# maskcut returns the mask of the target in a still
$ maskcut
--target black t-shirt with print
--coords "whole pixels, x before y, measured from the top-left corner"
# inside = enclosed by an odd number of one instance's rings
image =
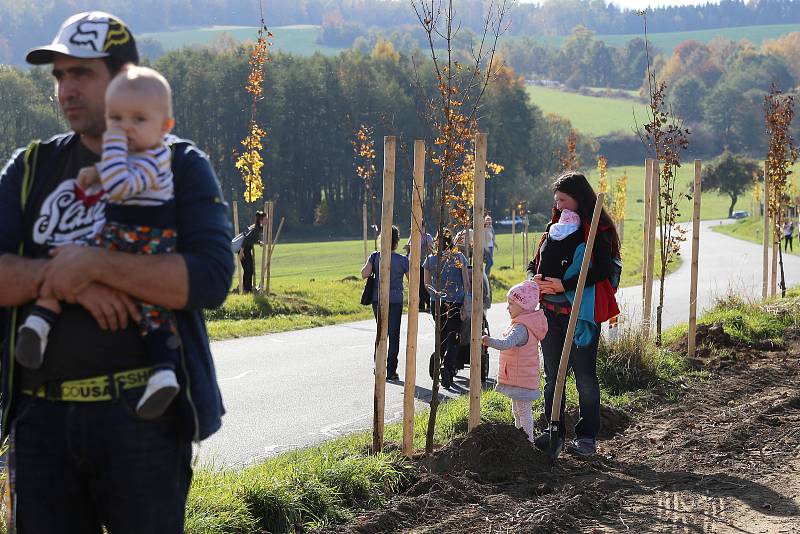
[[[59,381],[105,375],[124,370],[147,366],[147,359],[143,341],[135,324],[130,323],[127,329],[114,332],[101,330],[92,315],[82,306],[61,303],[62,311],[50,333],[42,367],[36,371],[20,366],[16,366],[22,388],[31,388],[48,381]],[[81,142],[75,142],[64,154],[63,159],[53,167],[63,171],[58,175],[49,177],[39,175],[26,207],[26,227],[31,230],[25,237],[26,254],[35,257],[46,257],[51,247],[84,241],[101,227],[105,219],[105,207],[102,201],[88,206],[75,194],[76,177],[80,168],[99,162],[100,157],[86,148]],[[25,315],[30,311],[30,304],[23,309]]]

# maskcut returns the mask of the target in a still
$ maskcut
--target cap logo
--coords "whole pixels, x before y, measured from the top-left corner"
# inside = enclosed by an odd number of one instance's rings
[[[111,47],[122,45],[130,42],[131,38],[130,34],[127,28],[117,20],[111,20],[103,49],[106,53]]]
[[[108,32],[108,21],[90,21],[83,21],[75,26],[75,31],[69,39],[69,43],[82,47],[88,47],[98,53],[101,49],[101,44]]]

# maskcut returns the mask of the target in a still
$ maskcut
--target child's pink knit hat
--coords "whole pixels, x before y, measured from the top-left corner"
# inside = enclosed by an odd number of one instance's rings
[[[526,280],[514,286],[508,291],[507,296],[508,299],[516,303],[526,311],[535,311],[538,306],[540,298],[540,292],[538,284],[532,280]]]
[[[568,209],[562,209],[558,224],[580,225],[580,216],[575,212]]]

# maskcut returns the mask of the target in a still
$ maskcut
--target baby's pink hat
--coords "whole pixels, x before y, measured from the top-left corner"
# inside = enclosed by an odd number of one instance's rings
[[[580,219],[579,215],[575,212],[568,209],[563,209],[558,222],[561,224],[580,225]]]
[[[540,298],[540,292],[538,284],[532,280],[526,280],[514,286],[508,291],[507,296],[508,299],[516,303],[526,311],[536,311]]]

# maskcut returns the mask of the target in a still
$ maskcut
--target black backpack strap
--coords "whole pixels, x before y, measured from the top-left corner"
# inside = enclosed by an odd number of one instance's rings
[[[20,191],[20,205],[24,215],[25,210],[35,178],[38,159],[38,151],[41,143],[39,140],[34,140],[28,147],[25,152],[23,157],[24,167],[23,179]],[[20,254],[22,254],[22,244],[20,247]]]

